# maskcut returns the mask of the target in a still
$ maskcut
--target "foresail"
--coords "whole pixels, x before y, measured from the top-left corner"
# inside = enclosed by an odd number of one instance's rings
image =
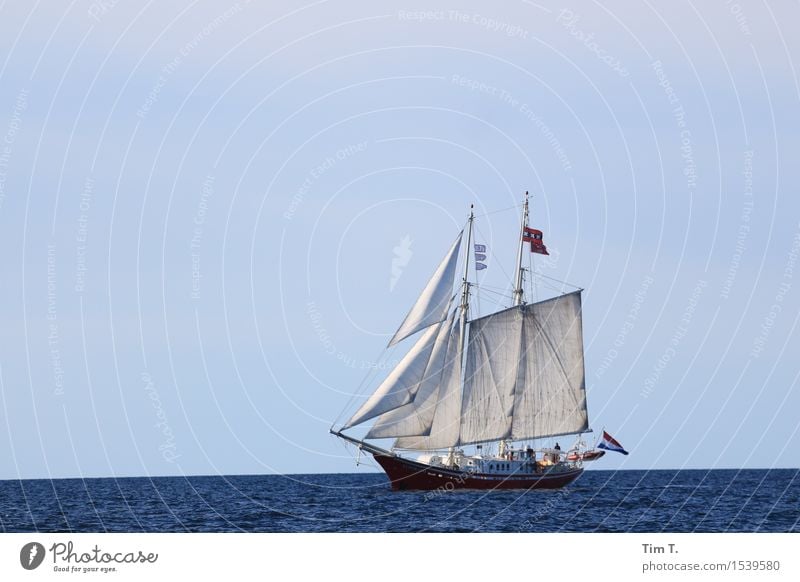
[[[344,426],[342,430],[349,428],[404,405],[411,401],[426,377],[426,372],[430,367],[433,361],[438,337],[441,329],[445,328],[446,324],[439,324],[427,330],[370,397]],[[446,345],[447,334],[444,335]]]
[[[458,365],[457,354],[449,346],[455,335],[452,330],[452,324],[456,313],[455,309],[447,322],[441,325],[428,368],[411,402],[387,412],[378,417],[365,438],[389,438],[429,434],[439,397],[440,386],[448,381],[454,365]]]
[[[456,267],[463,230],[457,237],[453,245],[436,270],[416,302],[392,338],[388,345],[391,346],[423,329],[446,319],[451,298]]]
[[[456,325],[450,335],[446,359],[449,364],[442,375],[442,380],[437,391],[435,407],[431,416],[429,425],[425,431],[413,436],[402,436],[395,441],[394,447],[405,449],[430,450],[446,448],[455,445],[458,441],[460,422],[461,400],[461,325]]]

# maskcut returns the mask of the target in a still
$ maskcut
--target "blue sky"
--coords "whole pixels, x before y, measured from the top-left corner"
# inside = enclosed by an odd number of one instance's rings
[[[527,189],[533,194],[533,224],[544,231],[551,258],[536,265],[544,274],[583,286],[587,386],[592,427],[607,427],[633,454],[606,456],[599,468],[797,467],[800,462],[797,414],[800,221],[798,151],[800,90],[796,73],[798,5],[790,3],[723,2],[632,5],[530,2],[479,3],[290,2],[199,2],[165,5],[118,2],[7,2],[0,9],[0,234],[5,254],[0,282],[0,478],[129,475],[338,472],[355,470],[351,457],[327,431],[374,364],[381,369],[405,350],[381,351],[475,204],[479,242],[489,245],[490,259],[480,282],[505,288],[513,267],[518,216],[512,209]],[[409,252],[399,277],[391,269],[400,244]]]

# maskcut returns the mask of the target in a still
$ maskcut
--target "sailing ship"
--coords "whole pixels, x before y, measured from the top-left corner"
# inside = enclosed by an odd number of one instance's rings
[[[532,252],[547,254],[541,231],[528,227],[528,197],[526,193],[522,214],[512,306],[472,319],[470,305],[472,283],[468,280],[475,214],[471,208],[466,227],[460,232],[419,297],[392,338],[389,347],[422,331],[419,338],[373,393],[341,427],[332,426],[329,432],[373,456],[388,476],[394,490],[509,489],[562,488],[583,473],[583,463],[603,455],[602,451],[588,450],[580,435],[589,430],[586,397],[582,329],[581,288],[528,304],[523,290],[526,270],[523,266],[524,245],[529,244]],[[539,441],[578,434],[576,444],[563,452],[560,446],[536,447]],[[459,254],[463,255],[463,275],[458,293],[453,293]],[[371,426],[362,439],[343,432],[371,421]],[[371,442],[378,439],[395,439],[389,450]],[[463,254],[459,252],[463,237],[467,239]]]

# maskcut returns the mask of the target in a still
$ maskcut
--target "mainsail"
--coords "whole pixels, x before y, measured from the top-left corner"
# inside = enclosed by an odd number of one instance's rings
[[[463,231],[461,231],[450,249],[436,270],[416,302],[390,341],[388,345],[391,346],[425,328],[445,320],[451,301],[455,272]]]
[[[580,290],[533,304],[514,307],[471,322],[459,444],[463,445],[502,439],[529,439],[584,432],[588,429],[588,418],[586,406]]]
[[[514,406],[514,399],[518,378],[518,370],[522,348],[522,338],[521,334],[523,314],[520,308],[511,308],[471,322],[466,362],[466,378],[460,422],[460,440],[471,442],[480,442],[505,438],[510,435]]]

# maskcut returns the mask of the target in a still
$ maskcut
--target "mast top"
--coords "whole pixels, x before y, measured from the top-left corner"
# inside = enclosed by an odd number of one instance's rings
[[[516,272],[514,292],[514,305],[521,305],[525,303],[524,298],[523,280],[524,270],[522,262],[525,231],[528,225],[528,216],[529,194],[526,190],[523,207],[517,253]]]

